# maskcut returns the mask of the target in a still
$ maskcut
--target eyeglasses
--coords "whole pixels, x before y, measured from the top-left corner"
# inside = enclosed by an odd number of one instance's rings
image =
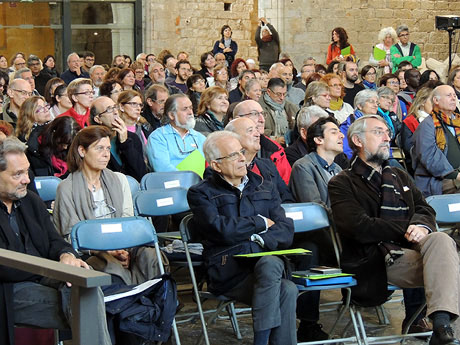
[[[248,116],[252,117],[255,117],[261,115],[264,117],[266,116],[266,112],[264,111],[251,111],[251,112],[243,114],[238,115],[238,117]]]
[[[95,95],[95,91],[93,90],[89,90],[87,91],[75,93],[75,95],[84,95],[88,96]]]
[[[138,108],[142,109],[143,108],[143,104],[142,103],[132,102],[125,102],[127,103],[123,103],[129,105],[134,108]]]
[[[85,62],[86,61],[92,62],[96,60],[93,58],[85,58]]]
[[[154,102],[159,105],[164,105],[166,102],[166,100],[151,100]]]
[[[107,203],[105,199],[103,200],[99,200],[94,202],[94,211],[99,210],[101,211],[98,215],[96,211],[95,218],[97,219],[104,218],[108,218],[112,216],[112,215],[116,213],[116,209],[112,206],[108,204]]]
[[[38,62],[34,63],[30,63],[29,66],[38,66],[41,64]]]
[[[378,103],[378,101],[373,99],[369,99],[365,101],[366,103],[375,104],[377,105]]]
[[[26,65],[25,61],[24,63],[14,63],[14,66],[25,66]]]
[[[384,130],[380,129],[372,129],[365,132],[370,132],[377,136],[377,137],[381,137],[385,134],[389,137],[391,137],[391,131],[388,129]]]
[[[36,113],[45,113],[49,111],[50,110],[50,106],[48,105],[43,105],[45,106],[40,106],[36,108]]]
[[[195,136],[192,136],[193,142],[194,140],[194,145],[192,150],[188,151],[183,151],[180,146],[177,140],[177,138],[175,134],[174,136],[177,147],[179,151],[182,155],[187,155],[191,153],[197,149],[198,147],[198,145],[194,137]],[[185,146],[185,141],[184,143],[184,148]]]
[[[384,95],[380,97],[386,100],[390,100],[388,101],[394,102],[394,98],[390,96]]]
[[[192,83],[195,84],[205,84],[205,81],[202,79],[200,79],[198,80]]]
[[[388,84],[393,85],[398,85],[399,87],[399,81],[390,81],[392,82],[388,82]]]
[[[409,36],[408,32],[407,34],[401,34],[397,37],[408,37]]]
[[[26,91],[24,90],[12,89],[12,90],[17,92],[21,94],[23,96],[31,97],[33,94],[33,92]]]
[[[269,89],[268,89],[271,93],[280,98],[285,98],[287,96],[287,92],[274,92],[273,90]]]
[[[229,161],[233,161],[237,160],[240,156],[241,154],[244,158],[246,150],[244,148],[239,151],[231,153],[229,155],[222,157],[214,159],[217,161],[220,160],[228,159]]]
[[[228,75],[228,72],[225,70],[221,70],[216,72],[217,75],[221,75],[225,74]]]
[[[119,108],[118,105],[112,105],[114,106],[110,106],[106,108],[106,110],[98,114],[97,116],[100,116],[106,113],[111,114],[116,113],[116,110],[117,112]]]

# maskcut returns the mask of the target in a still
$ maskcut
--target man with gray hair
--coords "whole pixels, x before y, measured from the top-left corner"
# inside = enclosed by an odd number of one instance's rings
[[[411,63],[414,68],[416,68],[420,66],[422,62],[421,52],[419,46],[409,41],[409,28],[404,24],[399,26],[396,30],[397,35],[399,39],[399,42],[395,44],[390,48],[391,60],[393,64],[393,68],[392,73],[395,73],[398,69],[399,64],[403,61],[407,61]]]
[[[166,78],[165,73],[165,69],[163,65],[158,62],[154,62],[150,65],[149,70],[149,77],[153,81],[144,88],[148,89],[151,85],[157,84],[162,85],[168,89],[169,95],[177,94],[181,94],[182,92],[180,89],[172,85],[166,84],[165,82]]]
[[[14,127],[16,127],[16,123],[18,118],[19,110],[21,106],[25,100],[33,95],[30,83],[23,79],[15,79],[11,81],[7,91],[9,102],[3,103],[3,110],[1,120],[4,120],[11,124]]]
[[[68,86],[72,80],[79,78],[89,78],[89,75],[85,72],[81,70],[80,58],[78,54],[74,52],[70,53],[67,58],[68,69],[62,73],[60,77],[61,77]]]
[[[207,269],[208,289],[214,294],[227,296],[252,306],[254,345],[296,345],[296,300],[298,292],[293,282],[283,278],[284,264],[280,257],[267,255],[262,257],[250,264],[244,259],[235,258],[234,254],[245,254],[284,249],[288,249],[292,242],[294,230],[292,219],[287,218],[281,204],[278,193],[271,183],[246,168],[245,150],[235,134],[224,130],[212,133],[207,137],[203,150],[211,173],[203,181],[189,189],[187,197],[193,216],[190,225],[192,232],[200,239],[204,246],[203,257]]]
[[[233,90],[229,93],[229,103],[240,102],[243,98],[244,92],[247,81],[251,79],[255,79],[255,75],[253,71],[247,70],[243,70],[240,74],[238,78],[238,87]]]
[[[413,140],[414,145],[412,155],[414,161],[415,171],[415,181],[418,188],[420,188],[425,196],[458,193],[460,192],[460,143],[459,139],[460,123],[460,114],[457,112],[456,105],[457,100],[455,91],[450,85],[443,85],[435,88],[432,95],[433,112],[424,120],[420,124],[414,133]]]
[[[189,98],[183,94],[177,94],[169,97],[165,102],[163,119],[167,124],[158,128],[149,135],[147,146],[147,154],[151,167],[156,171],[178,171],[177,165],[186,159],[197,150],[203,156],[203,144],[206,138],[200,133],[194,130],[195,121],[192,104]],[[200,167],[201,174],[204,170],[204,158],[203,163]]]
[[[37,194],[27,191],[27,186],[30,182],[28,174],[30,165],[25,154],[27,146],[14,137],[8,137],[0,145],[0,248],[44,258],[70,265],[89,269],[88,265],[78,258],[78,254],[74,250],[58,233],[55,229],[45,205]],[[10,268],[2,267],[0,282],[0,317],[3,321],[0,325],[0,344],[14,344],[14,323],[18,322],[42,328],[68,329],[71,324],[70,310],[62,305],[70,305],[70,288],[63,283],[60,285],[38,275],[24,272]],[[99,290],[97,302],[97,334],[93,334],[99,344],[110,345],[111,341],[107,330],[105,310],[102,291]]]
[[[22,68],[14,73],[13,79],[22,79],[28,82],[31,88],[34,95],[39,95],[39,94],[35,88],[35,80],[32,74],[32,71],[28,68]]]
[[[27,66],[30,70],[34,81],[34,89],[36,89],[37,93],[44,96],[44,91],[47,81],[53,77],[50,74],[43,70],[42,63],[39,58],[35,55],[30,55],[27,60]]]
[[[349,169],[343,171],[331,179],[328,186],[334,220],[342,243],[342,267],[345,272],[354,273],[358,282],[357,286],[352,288],[352,299],[360,305],[375,306],[385,302],[390,294],[387,287],[389,283],[403,288],[424,287],[427,306],[427,315],[433,323],[433,334],[430,340],[430,345],[460,344],[454,336],[450,323],[459,316],[460,281],[459,262],[455,241],[445,233],[436,232],[435,212],[427,202],[408,174],[402,170],[390,166],[388,160],[390,153],[390,131],[386,123],[379,115],[359,117],[348,129],[348,140],[354,153],[354,158]]]
[[[99,65],[93,65],[89,70],[90,79],[92,80],[93,84],[93,89],[95,93],[94,96],[95,98],[99,97],[100,93],[99,88],[103,81],[106,72],[103,66]]]

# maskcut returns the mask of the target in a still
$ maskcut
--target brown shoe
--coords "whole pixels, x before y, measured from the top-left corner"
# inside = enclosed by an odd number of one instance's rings
[[[415,322],[410,326],[408,330],[408,334],[415,333],[423,333],[432,331],[432,327],[431,326],[428,322],[426,318],[422,318],[417,322]],[[402,327],[402,332],[403,332],[406,326],[406,320],[403,320]],[[428,336],[418,336],[420,337],[416,337],[416,338],[424,340],[428,338]]]

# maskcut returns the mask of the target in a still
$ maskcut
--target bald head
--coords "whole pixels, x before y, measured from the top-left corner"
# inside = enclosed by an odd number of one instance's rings
[[[441,111],[447,115],[451,114],[456,110],[457,99],[455,91],[451,86],[447,85],[442,85],[435,88],[433,92],[432,99],[433,108],[436,110]]]
[[[233,118],[235,119],[239,117],[247,117],[253,121],[257,124],[257,128],[260,134],[264,134],[265,119],[263,109],[259,103],[253,100],[248,100],[238,103],[233,112]]]
[[[115,102],[109,97],[101,96],[92,102],[90,109],[90,120],[91,124],[95,124],[102,125],[112,128],[112,124],[114,117],[118,115],[118,111],[115,108]]]
[[[258,130],[255,122],[247,117],[241,117],[235,119],[228,123],[225,129],[232,132],[237,134],[241,143],[242,147],[246,150],[248,154],[252,156],[250,159],[252,160],[253,156],[257,153],[260,149],[260,134]]]
[[[32,90],[31,86],[29,82],[23,79],[15,79],[12,80],[8,89],[7,93],[10,99],[10,110],[16,114],[18,114],[20,108],[24,101],[28,98],[32,96]]]

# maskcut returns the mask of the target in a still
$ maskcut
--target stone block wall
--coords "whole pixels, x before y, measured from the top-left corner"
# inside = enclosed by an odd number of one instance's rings
[[[219,0],[145,0],[144,51],[158,53],[163,49],[169,48],[175,55],[180,49],[191,53],[191,62],[198,67],[200,54],[211,49],[214,43],[220,36],[220,29],[223,24],[229,24],[233,30],[233,36],[240,46],[237,56],[245,58],[257,58],[257,51],[254,38],[258,17],[266,16],[280,34],[282,51],[289,53],[297,67],[301,65],[304,58],[311,56],[315,57],[319,63],[325,63],[327,48],[330,42],[332,29],[337,26],[342,26],[347,30],[350,42],[354,47],[358,57],[367,61],[374,45],[378,43],[377,38],[379,30],[383,27],[390,26],[396,27],[401,24],[407,24],[411,31],[411,41],[420,45],[423,57],[443,60],[448,57],[448,32],[435,30],[435,15],[460,14],[460,0]],[[224,11],[224,3],[230,4],[230,11]],[[456,43],[460,34],[460,29],[454,39]]]

